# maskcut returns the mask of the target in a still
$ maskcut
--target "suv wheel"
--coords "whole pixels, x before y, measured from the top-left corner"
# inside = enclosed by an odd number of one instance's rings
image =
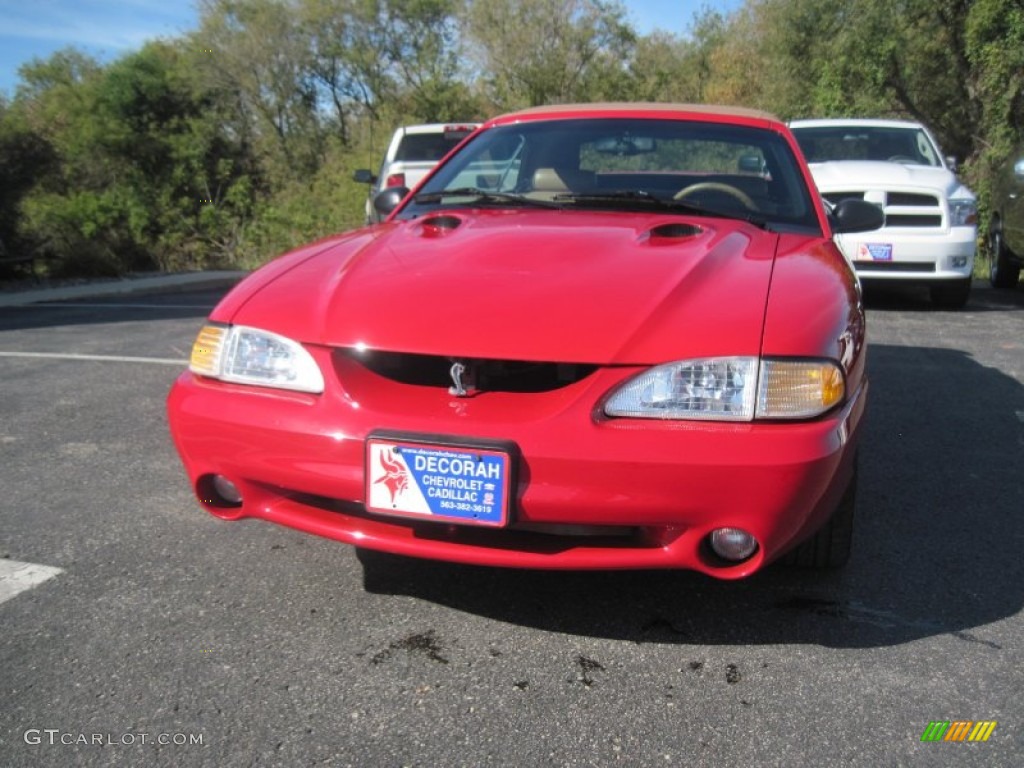
[[[1011,255],[1005,244],[1000,227],[996,226],[989,232],[990,272],[990,280],[993,287],[1004,289],[1012,288],[1017,284],[1020,268],[1015,265],[1011,264]]]
[[[968,278],[948,281],[930,288],[930,294],[932,302],[935,306],[945,309],[960,309],[967,303],[971,288],[971,280]]]

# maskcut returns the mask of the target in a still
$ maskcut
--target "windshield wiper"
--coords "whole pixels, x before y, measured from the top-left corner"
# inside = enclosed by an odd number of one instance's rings
[[[662,209],[702,216],[710,216],[742,220],[767,230],[772,229],[767,221],[752,213],[729,211],[709,208],[683,200],[661,198],[645,190],[630,189],[628,190],[611,190],[594,193],[560,193],[553,196],[554,201],[591,203],[622,202],[630,203],[649,204]]]
[[[530,198],[521,194],[486,190],[474,187],[463,187],[432,192],[426,192],[416,195],[412,200],[417,203],[433,203],[442,202],[445,198],[456,197],[473,197],[475,202],[493,203],[506,202],[545,208],[561,208],[562,206],[547,200]]]

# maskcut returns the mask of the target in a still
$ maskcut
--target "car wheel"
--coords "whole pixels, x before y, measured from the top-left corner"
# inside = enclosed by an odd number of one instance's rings
[[[959,309],[967,304],[971,288],[971,280],[967,279],[951,281],[930,287],[930,294],[932,302],[935,306],[945,309]]]
[[[853,476],[832,516],[817,533],[781,559],[782,564],[804,568],[827,569],[840,568],[848,562],[851,553],[857,482],[856,464]]]
[[[1018,280],[1020,268],[1010,263],[1011,256],[1005,244],[1000,227],[996,227],[990,231],[989,237],[990,269],[990,281],[994,288],[1007,289],[1015,287]]]

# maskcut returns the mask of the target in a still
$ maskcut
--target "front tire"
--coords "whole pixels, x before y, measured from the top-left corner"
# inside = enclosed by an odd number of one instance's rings
[[[854,473],[835,511],[822,528],[809,539],[781,559],[782,564],[803,568],[822,569],[836,569],[846,565],[851,555],[858,472],[855,464]]]
[[[989,237],[990,267],[990,280],[993,287],[1001,289],[1010,289],[1016,286],[1019,276],[1020,268],[1011,263],[1011,255],[1005,244],[1000,227],[995,227],[990,232]]]
[[[969,298],[971,287],[971,279],[949,281],[940,285],[930,287],[930,294],[932,302],[935,306],[944,309],[959,309],[965,306]]]

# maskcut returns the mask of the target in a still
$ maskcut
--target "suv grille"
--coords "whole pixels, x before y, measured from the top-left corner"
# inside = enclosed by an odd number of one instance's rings
[[[928,228],[937,229],[943,227],[943,219],[941,203],[938,197],[930,194],[897,191],[879,192],[873,191],[870,195],[863,191],[840,191],[824,194],[825,199],[834,205],[844,200],[851,199],[868,199],[872,202],[877,202],[881,196],[885,221],[884,228]]]
[[[887,204],[891,206],[922,206],[939,207],[938,199],[932,195],[912,193],[896,192],[891,192],[887,194]]]

